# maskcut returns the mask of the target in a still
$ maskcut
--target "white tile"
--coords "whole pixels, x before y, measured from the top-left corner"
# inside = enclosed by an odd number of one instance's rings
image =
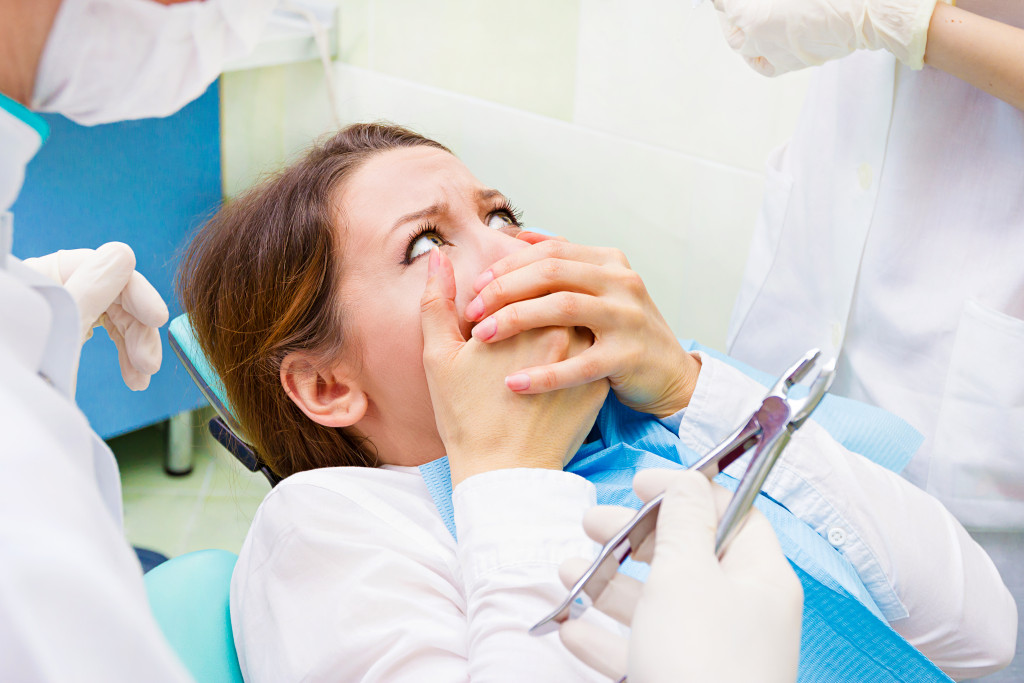
[[[694,10],[688,0],[582,0],[574,122],[641,141],[760,172],[769,151],[791,136],[809,76],[807,70],[769,80],[755,73],[725,44],[714,9],[708,1]]]
[[[525,213],[527,221],[584,243],[614,246],[624,251],[676,333],[721,348],[733,300],[737,291],[761,194],[761,175],[544,117],[353,68],[342,68],[338,77],[345,92],[344,113],[346,120],[385,118],[412,127],[449,145],[481,180],[504,191]]]
[[[373,0],[369,67],[380,72],[568,120],[572,116],[579,0]]]
[[[365,67],[369,65],[371,32],[373,16],[372,8],[374,0],[338,0],[339,11],[338,40],[338,60],[348,64]]]

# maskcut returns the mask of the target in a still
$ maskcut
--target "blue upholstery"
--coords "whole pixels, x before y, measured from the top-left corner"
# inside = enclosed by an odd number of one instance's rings
[[[169,344],[197,386],[219,416],[210,421],[209,428],[214,438],[248,469],[253,472],[261,472],[273,487],[281,480],[260,458],[253,448],[249,446],[227,397],[223,382],[210,365],[197,340],[186,313],[171,320],[168,332]]]
[[[50,138],[28,166],[23,187],[14,206],[13,254],[22,258],[78,247],[96,248],[104,242],[119,241],[132,245],[136,258],[136,267],[166,300],[172,317],[181,312],[172,285],[179,264],[180,246],[192,229],[219,207],[222,201],[219,85],[215,82],[204,94],[171,117],[126,121],[97,126],[80,126],[57,114],[42,114],[50,129]],[[182,369],[168,363],[152,377],[147,391],[133,393],[121,379],[116,346],[99,330],[96,338],[83,346],[77,380],[77,401],[93,429],[105,440],[201,406],[204,402]]]
[[[243,683],[232,635],[229,607],[230,580],[237,558],[235,554],[222,550],[201,550],[174,558],[157,566],[145,575],[145,583],[152,610],[164,634],[186,667],[198,683]]]
[[[236,419],[228,401],[223,383],[206,358],[199,345],[187,314],[182,314],[171,320],[168,330],[170,345],[198,387],[210,403],[233,429],[236,425]]]

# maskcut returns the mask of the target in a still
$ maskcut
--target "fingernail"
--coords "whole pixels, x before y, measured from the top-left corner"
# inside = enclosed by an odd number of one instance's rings
[[[438,246],[433,246],[430,251],[428,262],[428,277],[435,275],[439,267],[439,257],[440,255]]]
[[[522,391],[530,388],[530,378],[528,374],[519,373],[506,377],[505,380],[506,385],[510,390],[517,391]]]
[[[491,270],[489,269],[479,275],[474,284],[474,290],[477,292],[481,291],[487,284],[494,280],[494,276]]]
[[[479,318],[482,314],[484,309],[484,305],[481,299],[478,297],[472,300],[467,306],[464,313],[466,320],[473,321]]]
[[[472,331],[472,335],[480,341],[485,341],[493,337],[496,332],[497,324],[496,319],[492,316],[475,326]]]

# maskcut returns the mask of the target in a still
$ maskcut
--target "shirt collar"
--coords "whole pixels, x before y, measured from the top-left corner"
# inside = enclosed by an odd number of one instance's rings
[[[6,258],[11,246],[13,227],[13,219],[8,210],[15,201],[23,183],[25,168],[49,135],[49,127],[44,119],[8,97],[0,93],[0,269],[6,268]]]
[[[38,135],[40,139],[40,144],[45,143],[49,135],[49,126],[45,120],[40,116],[14,100],[0,93],[0,109],[32,128]]]

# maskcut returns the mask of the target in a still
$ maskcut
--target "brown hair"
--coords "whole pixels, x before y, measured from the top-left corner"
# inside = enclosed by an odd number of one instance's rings
[[[245,437],[272,471],[283,477],[302,470],[339,465],[375,466],[377,460],[371,445],[344,430],[322,426],[307,418],[287,396],[280,382],[280,365],[287,354],[301,350],[323,365],[338,358],[346,342],[343,312],[338,302],[341,261],[340,217],[335,203],[342,185],[368,158],[381,152],[402,147],[429,146],[448,151],[443,145],[404,128],[381,123],[354,124],[314,146],[299,161],[225,205],[195,236],[184,257],[177,281],[178,293],[204,353],[222,380]]]

